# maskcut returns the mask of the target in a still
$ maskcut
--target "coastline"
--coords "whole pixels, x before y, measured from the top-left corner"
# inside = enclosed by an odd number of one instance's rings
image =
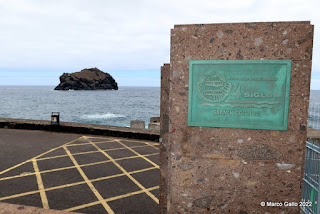
[[[159,142],[160,136],[160,132],[158,131],[146,129],[136,129],[128,127],[113,126],[105,125],[99,125],[79,123],[69,122],[60,122],[60,125],[51,125],[51,121],[41,120],[15,119],[9,118],[0,118],[0,128],[18,129],[35,130],[39,130],[59,132],[72,133],[85,134],[98,135],[119,137],[148,140]],[[307,133],[307,138],[317,139],[320,140],[320,130],[308,128]]]

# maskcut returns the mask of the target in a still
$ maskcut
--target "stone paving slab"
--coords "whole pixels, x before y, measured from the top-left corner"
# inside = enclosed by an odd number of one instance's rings
[[[0,142],[6,153],[1,151],[0,157],[4,160],[8,159],[0,170],[0,202],[38,207],[42,208],[84,213],[157,213],[159,201],[158,197],[159,181],[159,143],[154,142],[121,138],[83,135],[70,135],[54,133],[39,131],[27,131],[4,129],[0,129]],[[50,144],[47,139],[51,139]],[[19,163],[14,159],[19,159]]]

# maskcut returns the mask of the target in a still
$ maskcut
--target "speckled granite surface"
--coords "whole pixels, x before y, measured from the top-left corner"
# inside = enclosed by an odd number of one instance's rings
[[[299,213],[299,207],[275,207],[261,206],[259,202],[300,202],[301,189],[309,97],[313,38],[313,26],[308,22],[272,22],[266,23],[205,24],[195,25],[176,25],[171,31],[170,74],[170,87],[169,130],[167,150],[168,156],[167,186],[168,196],[168,202],[167,207],[168,213],[275,213]],[[279,131],[221,128],[195,127],[187,127],[188,109],[188,92],[189,60],[264,60],[292,59],[292,67],[288,131]]]
[[[167,181],[168,159],[168,155],[167,151],[168,147],[168,140],[169,118],[169,95],[170,87],[169,89],[170,73],[170,64],[164,64],[161,68],[161,94],[160,117],[161,130],[160,134],[161,136],[160,145],[160,179],[160,192],[159,207],[160,213],[166,213],[167,209]]]

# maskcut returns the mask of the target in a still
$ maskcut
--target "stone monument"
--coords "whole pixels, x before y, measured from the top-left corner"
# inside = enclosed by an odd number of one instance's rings
[[[161,213],[298,213],[300,208],[296,206],[285,206],[284,202],[300,202],[308,112],[313,41],[313,26],[307,21],[295,22],[246,23],[218,24],[176,25],[171,33],[170,67],[162,67],[170,70],[170,81],[166,81],[169,95],[168,117],[164,114],[161,121],[167,117],[168,125],[162,124],[161,136],[162,142],[160,158],[161,168],[161,189],[160,202]],[[165,106],[167,101],[162,99],[160,104]]]
[[[168,144],[169,119],[169,94],[170,90],[169,86],[170,76],[170,64],[164,64],[161,68],[161,86],[160,119],[160,133],[161,137],[160,150],[160,192],[159,207],[160,213],[166,213],[167,209],[167,176],[166,178],[168,167],[168,154],[167,150]]]

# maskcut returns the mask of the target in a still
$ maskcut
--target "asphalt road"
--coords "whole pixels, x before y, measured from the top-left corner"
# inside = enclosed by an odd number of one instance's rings
[[[0,202],[19,204],[54,209],[87,213],[157,213],[158,206],[159,184],[159,144],[154,142],[110,137],[85,136],[74,134],[64,134],[39,131],[0,129]]]
[[[1,171],[10,167],[33,157],[37,155],[47,151],[55,147],[62,145],[66,142],[79,138],[82,135],[72,134],[64,134],[52,132],[38,131],[21,130],[9,129],[0,129],[0,171]]]

